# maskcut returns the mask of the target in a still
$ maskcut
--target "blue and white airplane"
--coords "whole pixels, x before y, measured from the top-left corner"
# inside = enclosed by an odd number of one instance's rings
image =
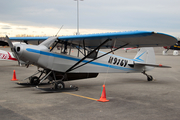
[[[73,80],[97,77],[99,73],[106,73],[108,68],[108,73],[142,73],[146,75],[148,81],[152,81],[153,77],[145,72],[151,70],[155,67],[169,67],[155,64],[155,56],[154,51],[152,47],[167,46],[171,45],[177,42],[177,40],[175,37],[165,34],[161,33],[157,33],[150,31],[132,31],[130,32],[122,32],[108,33],[96,34],[80,35],[72,36],[50,37],[13,37],[9,38],[7,37],[9,45],[11,49],[18,61],[22,61],[26,63],[27,67],[31,64],[35,65],[39,68],[41,68],[44,70],[38,70],[37,74],[41,74],[38,76],[34,76],[35,74],[29,77],[30,83],[36,85],[41,83],[48,78],[51,82],[53,89],[61,89],[65,88],[64,81],[68,81]],[[146,47],[144,48],[140,48],[137,54],[134,59],[130,59],[118,56],[111,54],[113,52],[121,48],[127,48],[129,47]],[[39,45],[17,44],[13,45],[11,41],[25,42],[27,43],[33,41],[43,41]],[[58,45],[61,49],[59,53],[53,52],[55,47]],[[109,49],[109,52],[105,53],[100,51],[100,49]],[[74,50],[77,49],[77,56],[73,56],[72,50]]]

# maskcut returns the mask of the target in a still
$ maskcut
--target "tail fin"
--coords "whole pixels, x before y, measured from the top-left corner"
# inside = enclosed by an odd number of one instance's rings
[[[152,47],[143,47],[145,48],[140,48],[134,59],[137,63],[142,63],[151,64],[155,64],[156,63],[155,59],[155,55],[154,50]]]
[[[142,68],[143,71],[146,71],[151,70],[155,67],[168,68],[172,68],[169,66],[165,66],[160,64],[158,65],[154,63],[156,63],[155,60],[155,56],[154,49],[151,47],[148,47],[144,48],[140,48],[137,54],[133,60],[134,60],[134,63],[132,64],[128,64],[134,67],[141,68]]]

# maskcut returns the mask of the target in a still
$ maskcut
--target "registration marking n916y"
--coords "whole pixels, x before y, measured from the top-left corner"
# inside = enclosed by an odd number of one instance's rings
[[[115,57],[110,57],[108,63],[116,65],[120,65],[121,66],[126,67],[126,66],[128,62],[128,60],[122,59],[120,59],[116,57],[114,58]]]

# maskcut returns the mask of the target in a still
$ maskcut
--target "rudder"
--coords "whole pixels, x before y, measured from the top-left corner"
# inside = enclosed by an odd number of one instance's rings
[[[140,48],[138,51],[138,52],[134,58],[135,61],[137,62],[151,64],[155,64],[156,63],[155,59],[155,55],[153,47],[143,47],[145,48]]]

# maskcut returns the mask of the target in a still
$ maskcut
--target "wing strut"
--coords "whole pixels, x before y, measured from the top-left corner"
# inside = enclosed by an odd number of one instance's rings
[[[72,71],[72,70],[74,70],[91,62],[93,62],[94,60],[98,59],[112,52],[116,51],[117,50],[121,48],[122,48],[128,45],[129,43],[127,43],[113,50],[111,49],[112,50],[98,57],[94,58],[94,59],[87,62],[81,65],[77,66],[80,62],[78,61],[78,64],[76,65],[76,64],[73,67],[71,67],[71,69],[68,69],[65,73]],[[82,60],[82,59],[80,60],[82,62],[84,59]],[[87,58],[87,57],[86,57]],[[76,66],[77,66],[77,67]]]
[[[130,43],[128,43],[126,44],[121,46],[113,50],[111,48],[111,51],[104,54],[98,57],[94,58],[94,59],[87,62],[72,69],[71,71],[76,69],[89,63],[94,61],[95,60],[100,58],[106,55],[119,49],[124,47]]]
[[[70,68],[64,73],[66,73],[70,71],[72,71],[72,68],[74,71],[74,67],[75,67],[79,64],[84,60],[87,58],[97,50],[102,46],[107,43],[107,42],[111,40],[112,39],[108,39],[105,41],[92,51],[86,56],[85,56],[79,61]]]
[[[53,46],[50,50],[50,53],[54,48],[59,42],[59,39]]]
[[[86,56],[86,52],[85,43],[83,39],[84,52],[85,57]]]

